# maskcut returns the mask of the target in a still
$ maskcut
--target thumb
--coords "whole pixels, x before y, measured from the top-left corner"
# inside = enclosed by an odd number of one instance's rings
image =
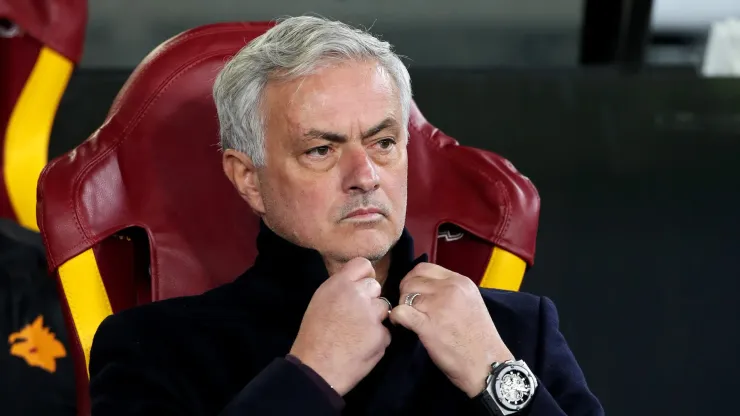
[[[358,281],[364,278],[376,278],[375,270],[371,262],[365,258],[359,257],[351,260],[344,265],[343,266],[339,274],[345,276],[351,281]]]
[[[390,319],[393,324],[400,325],[414,332],[420,336],[425,332],[428,325],[429,317],[425,314],[410,306],[402,304],[395,307],[390,314]]]

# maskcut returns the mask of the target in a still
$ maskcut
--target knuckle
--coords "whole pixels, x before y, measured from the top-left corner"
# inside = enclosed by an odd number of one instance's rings
[[[364,278],[360,283],[359,287],[361,293],[374,297],[378,296],[381,292],[382,288],[379,282],[373,278]]]
[[[478,285],[470,279],[466,277],[462,276],[459,280],[461,282],[460,284],[465,293],[470,294],[477,293],[479,292]]]
[[[394,310],[393,314],[396,314],[396,317],[400,320],[407,321],[410,315],[409,312],[411,308],[405,304],[400,306]]]
[[[381,286],[373,279],[367,278],[353,284],[352,287],[353,297],[347,297],[349,303],[362,302],[372,311],[377,304],[372,301],[377,299],[381,292]]]
[[[347,277],[357,276],[359,274],[366,274],[368,271],[368,265],[371,270],[372,266],[368,260],[364,258],[359,257],[351,260],[347,262],[344,266],[341,273]]]
[[[465,287],[459,282],[454,281],[450,281],[447,286],[449,291],[454,295],[459,295],[465,292]]]
[[[425,263],[421,263],[416,267],[419,267],[419,270],[421,274],[430,274],[435,273],[438,269],[442,268],[441,267],[435,264],[426,262]]]
[[[399,287],[401,293],[408,293],[414,291],[414,287],[418,287],[418,285],[429,280],[423,275],[409,275],[403,279]]]
[[[366,279],[363,279],[351,285],[351,287],[357,295],[363,296],[368,290],[368,288],[369,288],[367,284]]]
[[[388,347],[391,343],[392,338],[391,337],[390,331],[384,327],[383,328],[383,343],[384,349]]]
[[[367,259],[362,257],[355,257],[350,260],[349,263],[355,265],[361,265],[365,262],[367,262]]]
[[[386,345],[386,339],[387,335],[385,333],[386,329],[382,325],[378,325],[380,328],[370,331],[370,333],[366,335],[367,339],[368,345],[372,345],[373,350],[380,350],[385,349]]]
[[[365,271],[369,269],[372,269],[372,263],[367,259],[362,257],[358,257],[350,261],[352,262],[354,267],[355,267],[359,270]]]
[[[423,262],[418,264],[412,269],[412,273],[409,274],[418,275],[424,275],[429,269],[430,263]]]
[[[400,291],[403,293],[405,292],[411,279],[411,276],[407,276],[403,278],[400,283],[399,286]]]
[[[465,278],[463,279],[451,279],[448,285],[448,289],[451,296],[460,297],[466,297],[470,294],[472,290],[477,290],[477,286],[469,279]]]

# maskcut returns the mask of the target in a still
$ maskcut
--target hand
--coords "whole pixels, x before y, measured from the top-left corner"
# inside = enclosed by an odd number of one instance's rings
[[[513,359],[513,356],[501,339],[477,287],[469,278],[430,263],[420,263],[401,281],[399,305],[391,312],[391,321],[415,332],[427,350],[432,360],[451,382],[473,398],[482,391],[492,363]],[[406,296],[411,293],[419,293],[413,301],[413,307],[405,304]]]
[[[383,356],[390,342],[390,332],[381,324],[389,315],[389,304],[380,298],[381,286],[375,279],[375,272],[371,263],[365,258],[356,258],[347,263],[339,272],[329,278],[316,290],[304,315],[298,334],[290,352],[322,377],[342,396],[356,386],[375,366]]]

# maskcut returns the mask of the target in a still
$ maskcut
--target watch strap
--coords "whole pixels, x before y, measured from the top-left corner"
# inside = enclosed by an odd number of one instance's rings
[[[491,395],[486,388],[479,394],[473,398],[476,414],[483,416],[502,416],[503,414]]]

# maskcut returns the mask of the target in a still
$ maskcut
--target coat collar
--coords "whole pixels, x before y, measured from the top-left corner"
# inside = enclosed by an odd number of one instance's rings
[[[257,240],[258,255],[253,269],[256,274],[278,280],[272,283],[279,285],[289,294],[296,306],[301,307],[305,310],[314,292],[329,276],[321,254],[316,250],[299,246],[288,241],[271,230],[264,222],[260,220],[260,228]],[[420,262],[426,262],[428,257],[424,254],[414,259],[414,246],[413,239],[405,227],[400,237],[391,250],[391,264],[382,292],[382,296],[386,297],[394,306],[399,302],[399,285],[404,276]]]

